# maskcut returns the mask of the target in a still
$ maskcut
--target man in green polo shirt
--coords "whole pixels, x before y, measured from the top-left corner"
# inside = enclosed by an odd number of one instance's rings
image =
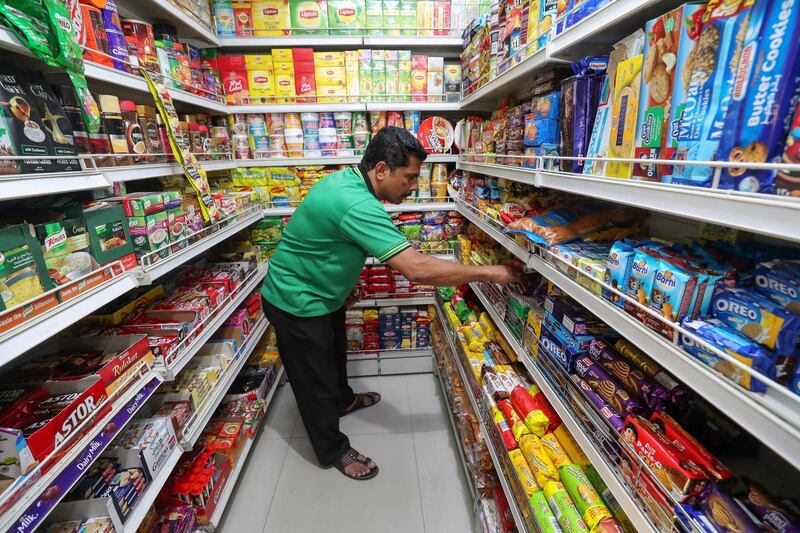
[[[351,448],[348,438],[339,429],[339,417],[380,401],[380,395],[374,392],[355,394],[348,384],[346,368],[345,304],[355,287],[368,255],[388,264],[411,281],[435,285],[458,285],[472,281],[490,281],[503,284],[517,280],[515,272],[506,266],[468,266],[418,253],[395,227],[381,202],[401,203],[416,190],[421,163],[428,157],[419,141],[405,129],[389,126],[379,131],[369,144],[359,165],[329,175],[313,187],[293,215],[270,262],[269,270],[261,291],[266,315],[275,328],[279,351],[298,404],[299,411],[321,466],[334,466],[352,479],[369,479],[378,474],[377,464]]]

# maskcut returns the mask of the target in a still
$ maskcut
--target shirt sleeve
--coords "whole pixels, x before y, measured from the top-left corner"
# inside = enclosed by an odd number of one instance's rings
[[[362,201],[351,207],[342,218],[339,225],[341,231],[348,239],[381,262],[385,262],[411,245],[402,233],[397,229],[383,206],[378,201]]]

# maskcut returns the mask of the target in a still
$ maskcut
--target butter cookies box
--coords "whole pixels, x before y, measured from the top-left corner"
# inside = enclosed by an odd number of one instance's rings
[[[638,159],[671,159],[676,147],[676,142],[670,126],[673,94],[681,98],[683,94],[680,57],[685,58],[695,42],[690,36],[695,32],[702,16],[705,12],[705,4],[685,4],[647,23],[645,29],[646,35],[639,109],[637,125],[634,157]],[[661,165],[635,164],[633,170],[634,178],[658,182],[662,181],[662,176],[671,172],[667,166]]]
[[[693,165],[682,165],[679,161],[709,161],[717,159],[718,148],[724,133],[724,126],[739,62],[749,25],[753,19],[755,0],[711,0],[707,5],[705,12],[687,34],[695,41],[685,57],[678,57],[683,94],[673,96],[673,106],[677,106],[672,125],[677,139],[677,150],[672,175],[665,178],[665,182],[706,187],[712,186],[713,169],[709,166]],[[759,6],[770,2],[759,2]]]
[[[800,90],[797,80],[800,72],[800,0],[784,0],[777,2],[761,2],[754,8],[737,71],[718,155],[719,160],[753,162],[780,162],[785,137],[794,103]],[[719,188],[752,192],[773,193],[775,188],[775,171],[761,169],[725,168],[721,172]]]

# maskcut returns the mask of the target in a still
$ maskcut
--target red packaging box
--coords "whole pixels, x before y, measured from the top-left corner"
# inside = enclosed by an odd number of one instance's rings
[[[247,70],[245,66],[244,56],[236,56],[220,55],[217,60],[219,68],[221,81],[223,90],[226,96],[226,103],[230,105],[239,105],[249,103],[249,87]]]
[[[56,448],[78,437],[85,429],[79,431],[79,426],[90,417],[110,411],[111,406],[110,402],[103,404],[107,397],[106,391],[99,376],[93,375],[80,380],[65,382],[49,382],[38,386],[52,396],[71,394],[75,394],[74,399],[62,410],[55,416],[46,422],[41,423],[36,429],[25,438],[30,451],[36,461],[42,461]],[[22,434],[22,428],[7,430],[12,434]]]

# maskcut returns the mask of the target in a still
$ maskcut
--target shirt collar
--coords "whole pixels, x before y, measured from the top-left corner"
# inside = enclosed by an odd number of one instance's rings
[[[365,165],[360,162],[356,168],[356,172],[363,178],[366,185],[371,194],[377,198],[377,197],[370,179],[369,180],[368,172]]]

